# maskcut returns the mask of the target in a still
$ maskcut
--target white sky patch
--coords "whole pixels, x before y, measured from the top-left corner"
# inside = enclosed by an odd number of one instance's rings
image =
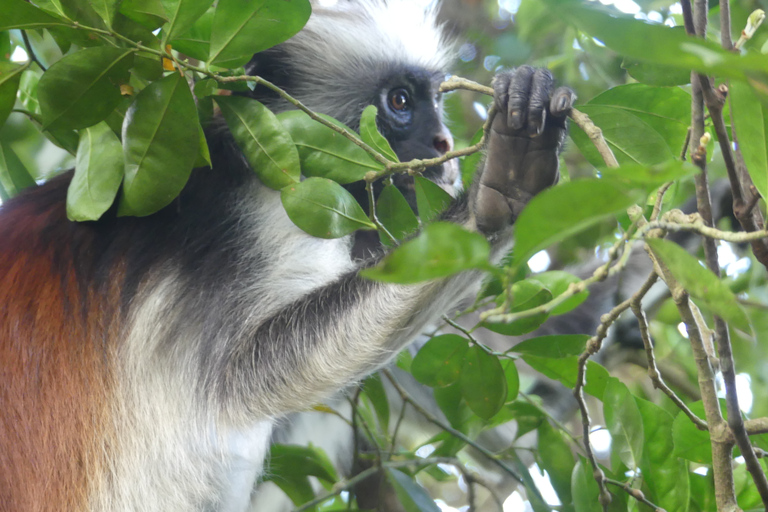
[[[500,9],[502,9],[513,15],[516,14],[519,9],[522,0],[498,0],[497,2]]]
[[[708,474],[709,470],[709,468],[704,466],[697,468],[694,471],[694,473],[704,476],[705,476]]]
[[[746,413],[751,412],[753,404],[753,394],[751,390],[751,377],[747,374],[741,373],[736,375],[736,391],[739,403],[740,410]],[[717,376],[718,393],[718,397],[725,398],[725,390],[724,381],[720,372]]]
[[[736,387],[740,410],[746,413],[750,413],[753,405],[753,394],[751,390],[751,376],[745,373],[736,374]]]
[[[27,52],[21,47],[17,46],[12,53],[10,57],[10,61],[21,63],[26,62],[29,60]]]
[[[459,512],[459,510],[447,504],[443,501],[439,499],[435,500],[435,504],[436,504],[441,511],[442,512]]]
[[[589,438],[590,442],[597,457],[602,458],[606,457],[610,452],[612,440],[611,436],[607,429],[603,428],[598,428],[590,433]]]
[[[688,334],[686,325],[682,322],[680,322],[677,326],[678,331],[683,337],[687,339],[688,338]]]
[[[641,9],[639,5],[632,0],[600,0],[600,3],[604,5],[613,5],[617,9],[622,12],[630,14],[637,14]]]
[[[670,15],[671,14],[682,14],[683,12],[681,4],[679,2],[672,4],[669,8]]]
[[[660,12],[654,11],[650,11],[647,15],[649,21],[655,22],[657,23],[661,23],[665,20],[664,19]]]
[[[546,471],[542,471],[537,464],[532,464],[530,473],[535,484],[545,502],[552,506],[558,506],[562,505],[551,483],[550,477]]]
[[[504,501],[503,506],[503,512],[531,512],[532,508],[529,502],[525,501],[519,493],[515,491]]]
[[[549,267],[551,263],[551,260],[548,254],[545,250],[543,250],[533,255],[527,263],[532,272],[537,273],[546,271]]]
[[[717,250],[718,262],[721,267],[726,267],[731,264],[737,261],[738,257],[737,256],[732,249],[730,245],[721,241],[717,246]]]
[[[427,444],[417,449],[415,452],[416,455],[421,458],[425,458],[432,454],[435,450],[435,446],[430,444]]]
[[[746,257],[744,257],[731,264],[727,266],[725,270],[727,275],[730,277],[735,277],[746,272],[750,268],[752,263],[750,259]]]
[[[482,103],[478,102],[474,102],[473,107],[476,113],[481,120],[485,121],[487,118],[488,113],[486,108]]]
[[[585,81],[589,81],[590,77],[585,64],[582,62],[581,64],[580,62],[578,69],[583,80]]]

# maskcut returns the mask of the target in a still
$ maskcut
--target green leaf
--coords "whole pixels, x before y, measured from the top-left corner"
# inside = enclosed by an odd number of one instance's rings
[[[465,425],[466,421],[471,414],[462,398],[461,384],[457,383],[446,387],[433,389],[434,393],[435,399],[442,412],[448,420],[452,427],[465,432],[466,430]]]
[[[315,494],[308,477],[313,476],[321,480],[332,484],[339,480],[332,464],[326,455],[318,448],[292,445],[273,444],[270,448],[270,458],[269,471],[265,472],[264,480],[273,482],[288,496],[295,505],[301,505],[315,498]]]
[[[415,379],[423,384],[433,387],[444,387],[457,382],[460,378],[465,355],[469,347],[467,339],[455,334],[445,334],[430,339],[419,351],[412,362],[411,371]]]
[[[423,223],[434,220],[444,211],[448,208],[453,201],[452,197],[438,185],[428,179],[421,176],[414,176],[414,186],[416,197],[418,214]]]
[[[768,141],[766,131],[765,109],[751,88],[745,83],[735,81],[730,84],[728,93],[731,112],[731,119],[734,124],[739,147],[752,180],[759,193],[763,198],[768,197]]]
[[[642,417],[645,440],[641,465],[641,472],[649,491],[648,499],[666,510],[672,510],[686,512],[688,508],[690,496],[690,490],[687,463],[674,455],[673,428],[673,416],[660,407],[643,399],[634,398]]]
[[[600,171],[603,179],[608,179],[618,183],[625,184],[629,187],[640,189],[648,193],[655,191],[658,187],[665,183],[682,179],[696,175],[699,171],[697,167],[690,163],[676,160],[671,160],[658,165],[648,166],[630,164],[615,168],[607,168]]]
[[[621,67],[626,70],[630,76],[639,82],[649,85],[656,86],[668,86],[685,85],[689,83],[691,74],[688,70],[675,68],[670,66],[657,65],[651,62],[645,62],[634,59],[626,58],[622,62]],[[684,26],[679,28],[684,30]]]
[[[376,209],[377,217],[379,221],[395,239],[401,241],[418,230],[419,224],[418,219],[405,198],[398,188],[393,185],[386,185],[380,193],[376,203]],[[388,237],[380,232],[380,237],[383,243],[388,246],[392,245]]]
[[[479,167],[484,155],[482,150],[460,158],[460,168],[462,179],[462,185],[465,190],[469,190],[474,179],[475,174]],[[484,133],[483,129],[481,127],[475,134],[469,142],[470,146],[477,144],[481,139]]]
[[[214,95],[218,92],[218,82],[214,79],[210,78],[206,78],[195,83],[193,90],[196,97],[201,98]]]
[[[544,0],[554,15],[563,17],[567,22],[575,25],[581,30],[598,39],[609,48],[620,54],[634,59],[685,70],[695,69],[699,71],[724,77],[743,79],[746,72],[762,73],[768,68],[768,57],[752,53],[741,56],[729,53],[714,42],[686,35],[684,31],[659,24],[641,21],[626,15],[614,16],[603,10],[587,7],[577,0]]]
[[[319,447],[278,444],[273,444],[270,448],[270,476],[276,476],[291,471],[300,473],[309,476],[313,476],[325,482],[333,484],[337,482],[339,478],[333,464],[325,453]]]
[[[107,27],[111,28],[113,20],[118,9],[118,4],[121,0],[91,0],[90,4],[93,9],[101,18],[105,23]]]
[[[64,22],[40,9],[23,0],[2,0],[1,10],[3,14],[0,20],[0,31],[12,29],[37,29],[54,26],[65,26]]]
[[[299,155],[291,137],[272,112],[256,100],[240,96],[217,96],[215,99],[239,148],[243,153],[250,166],[264,184],[271,188],[279,190],[290,185],[296,185],[300,179]]]
[[[530,403],[519,400],[508,404],[504,407],[508,409],[517,423],[516,439],[521,437],[527,433],[538,428],[545,417],[544,413],[538,408]]]
[[[0,62],[0,127],[4,124],[11,112],[15,103],[21,77],[23,71],[27,69],[29,65],[18,65],[5,62]]]
[[[507,394],[505,400],[506,404],[512,402],[518,398],[520,386],[520,377],[514,360],[510,359],[504,359],[501,363],[504,373],[506,382]],[[513,415],[510,419],[514,418]]]
[[[79,137],[77,132],[73,130],[63,129],[56,129],[52,130],[43,130],[43,135],[54,144],[70,153],[74,156],[76,154],[79,141]]]
[[[508,351],[526,355],[533,355],[539,357],[557,359],[579,355],[584,352],[589,335],[571,334],[573,335],[554,335],[542,336],[526,340],[514,346]]]
[[[420,282],[445,277],[468,269],[491,269],[488,260],[490,252],[488,242],[482,235],[468,231],[455,224],[441,222],[429,225],[415,238],[398,247],[387,256],[375,267],[361,271],[361,275],[369,279],[404,284]]]
[[[738,304],[735,295],[730,290],[727,285],[705,267],[694,257],[687,253],[685,249],[672,242],[660,239],[647,239],[646,243],[650,246],[654,253],[667,267],[677,281],[687,290],[689,294],[714,313],[736,327],[747,333],[751,333],[751,327],[747,316]]]
[[[207,60],[209,54],[211,33],[213,21],[215,13],[215,8],[209,8],[206,12],[201,15],[187,31],[175,36],[173,40],[169,40],[173,48],[183,54],[198,60],[204,61]]]
[[[564,271],[554,270],[533,275],[530,280],[540,283],[551,292],[553,298],[558,296],[566,292],[571,284],[580,282],[582,280],[574,275]],[[589,294],[589,290],[585,290],[566,300],[552,310],[551,315],[559,315],[571,311],[585,301]]]
[[[351,194],[337,183],[323,178],[308,178],[303,181],[283,188],[281,192],[282,203],[291,221],[302,230],[313,236],[321,238],[338,238],[349,234],[359,229],[375,229],[375,225],[370,222],[360,206]]]
[[[552,293],[537,281],[528,279],[516,282],[512,285],[511,292],[513,301],[509,312],[515,313],[529,310],[547,303],[552,300]],[[535,315],[520,319],[510,323],[497,323],[483,322],[482,326],[492,331],[509,336],[518,336],[535,330],[545,322],[549,315],[546,313],[540,313]]]
[[[133,41],[140,41],[142,45],[156,51],[161,50],[161,42],[150,30],[121,14],[116,14],[113,24],[113,30]],[[164,72],[160,56],[147,51],[138,51],[135,56],[133,67],[131,71],[133,78],[137,77],[147,81],[154,81],[162,78]]]
[[[546,358],[532,355],[522,355],[523,360],[536,370],[548,377],[557,380],[570,389],[575,388],[578,372],[578,357],[569,357],[557,359]],[[587,393],[602,400],[607,382],[611,377],[607,370],[597,363],[590,360],[587,363],[587,383],[583,390]]]
[[[212,167],[212,163],[209,149],[204,130],[202,124],[198,124],[199,140],[199,151],[197,157],[193,166],[194,168],[203,167]]]
[[[97,220],[113,203],[123,178],[123,149],[120,141],[105,121],[81,131],[78,148],[74,175],[67,192],[67,215],[70,220],[77,221]]]
[[[165,11],[168,17],[168,26],[164,30],[164,40],[171,41],[177,36],[184,33],[190,29],[195,23],[208,9],[212,4],[214,0],[161,0]]]
[[[118,105],[121,99],[120,85],[128,82],[128,72],[133,63],[134,55],[133,51],[109,46],[100,46],[81,50],[64,57],[51,66],[42,76],[38,85],[38,96],[45,129],[79,129],[91,126],[105,119]]]
[[[638,116],[622,108],[598,105],[582,105],[578,109],[588,115],[593,122],[602,130],[604,138],[611,149],[620,165],[635,164],[652,165],[667,161],[675,157],[666,139],[649,124]],[[586,158],[596,167],[600,168],[605,167],[605,162],[585,133],[581,129],[574,125],[570,134],[572,139]],[[682,146],[683,139],[672,141]]]
[[[604,512],[599,500],[599,488],[593,476],[591,467],[584,457],[579,456],[579,459],[573,469],[571,480],[571,493],[575,509],[580,512]]]
[[[126,114],[123,133],[125,176],[118,215],[145,216],[158,211],[176,198],[188,180],[199,149],[199,123],[193,97],[186,81],[179,73],[174,73],[158,81],[152,83],[140,92]]]
[[[9,145],[0,141],[0,198],[4,201],[16,196],[24,189],[35,186],[36,182],[24,165]]]
[[[440,512],[439,508],[428,494],[413,478],[398,470],[386,467],[385,471],[388,481],[392,486],[397,496],[398,500],[406,512]]]
[[[679,155],[683,146],[691,120],[691,95],[686,91],[677,87],[655,87],[642,84],[629,84],[611,88],[595,97],[588,102],[589,107],[598,106],[633,115],[649,126],[662,137],[674,155]]]
[[[611,378],[606,385],[603,397],[603,409],[607,426],[612,437],[612,452],[617,453],[621,461],[630,469],[634,470],[638,468],[642,459],[643,447],[645,441],[643,429],[643,424],[639,409],[627,387],[617,379]]]
[[[691,510],[700,511],[713,511],[717,510],[717,501],[715,495],[715,488],[713,472],[709,470],[706,475],[702,475],[692,472],[688,474],[691,493]]]
[[[571,479],[576,462],[569,446],[561,433],[553,428],[548,421],[542,421],[538,429],[538,439],[539,455],[541,462],[541,468],[547,471],[551,482],[558,495],[561,503],[568,504],[572,502],[571,491]]]
[[[243,65],[249,61],[254,54],[283,42],[301,30],[309,18],[311,11],[310,3],[306,0],[220,0],[217,5],[212,27],[209,62],[225,67],[235,67]]]
[[[685,413],[679,412],[673,422],[672,429],[672,433],[674,444],[674,455],[696,463],[710,465],[712,464],[712,455],[710,435],[708,432],[699,430]],[[688,405],[690,410],[700,418],[705,418],[704,405],[699,401]]]
[[[361,148],[342,135],[312,119],[302,111],[288,111],[278,115],[278,118],[291,135],[298,149],[301,162],[301,170],[304,175],[310,177],[323,177],[344,184],[362,180],[368,172],[381,170],[385,167],[376,161]],[[322,117],[341,127],[345,127],[340,122],[326,116]],[[352,131],[347,128],[349,132],[356,136]]]
[[[369,105],[363,111],[360,121],[360,133],[361,139],[388,159],[394,162],[399,162],[397,157],[386,138],[378,131],[376,121],[378,109],[373,105]]]
[[[10,57],[12,53],[12,48],[15,48],[15,43],[13,46],[10,39],[10,34],[9,30],[4,32],[0,32],[0,61],[5,62],[10,61]]]
[[[106,29],[104,21],[94,8],[92,0],[39,0],[35,2],[41,7],[61,16],[74,20],[85,26],[101,29]],[[88,41],[87,36],[81,38],[81,41]],[[90,42],[88,46],[93,45]]]
[[[380,374],[376,373],[368,377],[363,384],[363,395],[369,399],[375,411],[379,422],[380,428],[382,432],[389,432],[389,426],[390,412],[389,403],[386,391],[383,385]]]
[[[466,351],[460,377],[460,383],[462,395],[470,409],[481,418],[487,420],[493,417],[502,407],[506,401],[507,391],[507,384],[504,371],[497,357],[489,354],[477,346],[472,346]]]
[[[632,205],[643,201],[644,195],[637,191],[629,190],[612,180],[584,179],[565,183],[546,190],[532,199],[520,215],[515,224],[515,247],[513,255],[513,264],[518,265],[526,261],[535,253],[551,245],[617,214],[625,210]]]
[[[133,20],[150,30],[154,30],[160,27],[169,20],[160,0],[121,0],[119,10],[120,13]]]

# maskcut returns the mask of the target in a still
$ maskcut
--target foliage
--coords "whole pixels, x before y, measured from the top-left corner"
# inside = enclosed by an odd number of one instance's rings
[[[710,32],[703,40],[686,35],[679,4],[662,0],[640,0],[635,17],[587,0],[486,1],[466,33],[459,73],[487,84],[495,69],[527,62],[548,67],[584,99],[579,107],[599,128],[621,167],[611,170],[583,126],[570,128],[571,146],[562,156],[564,182],[533,199],[517,221],[514,253],[499,266],[489,264],[489,245],[482,236],[435,220],[451,200],[434,182],[415,177],[418,217],[388,178],[392,173],[423,170],[423,163],[401,163],[375,126],[376,108],[365,109],[358,134],[332,119],[297,110],[276,116],[257,101],[228,93],[251,85],[273,86],[256,77],[240,77],[251,55],[288,39],[301,28],[311,14],[308,0],[164,0],[158,1],[0,0],[0,173],[0,198],[4,201],[71,164],[76,166],[66,208],[72,221],[95,221],[115,204],[119,215],[148,216],[169,205],[183,188],[193,168],[211,165],[205,137],[214,102],[244,155],[263,183],[279,191],[290,220],[314,237],[337,238],[360,229],[377,230],[392,253],[364,275],[386,282],[409,283],[445,277],[461,271],[485,271],[489,277],[475,304],[426,341],[411,362],[407,353],[399,362],[435,398],[428,405],[418,401],[389,373],[368,378],[356,396],[353,422],[376,450],[355,455],[373,466],[345,482],[318,447],[275,446],[270,476],[301,509],[354,510],[356,499],[338,492],[378,470],[406,511],[438,510],[431,496],[441,498],[438,483],[462,477],[472,490],[458,499],[479,507],[480,494],[501,492],[484,478],[480,463],[522,486],[533,510],[651,510],[651,506],[677,511],[714,510],[716,488],[720,507],[764,508],[758,472],[765,472],[766,462],[750,457],[735,460],[730,438],[726,460],[713,455],[713,438],[694,421],[723,426],[715,390],[734,405],[732,379],[714,386],[716,364],[751,381],[751,405],[741,404],[744,419],[768,416],[768,389],[765,261],[759,259],[759,240],[735,233],[724,215],[722,232],[673,211],[692,195],[695,176],[707,171],[711,183],[728,174],[749,191],[750,181],[762,198],[768,194],[768,30],[759,31],[736,52],[720,46],[720,9],[730,8],[733,33],[741,31],[758,0],[724,1],[710,9]],[[619,274],[646,247],[668,289],[652,304],[640,301],[648,289],[633,290],[594,315],[604,315],[593,332],[564,332],[545,336],[535,331],[578,307],[598,283]],[[730,92],[723,112],[728,131],[718,130],[716,105],[703,128],[724,145],[689,139],[692,111],[691,70],[712,76]],[[608,358],[592,361],[608,331],[630,305],[647,350],[615,367]],[[522,369],[532,369],[577,393],[583,421],[571,431],[561,423],[562,413],[526,391],[534,379]],[[462,92],[447,97],[458,147],[476,143],[486,98]],[[693,254],[659,237],[682,230],[724,240],[720,249],[742,255],[738,262],[712,272],[700,243]],[[366,213],[342,185],[362,180],[385,183],[374,206]],[[584,434],[604,424],[613,441],[609,450],[595,453]],[[765,426],[754,420],[741,432],[759,452],[768,448]],[[548,273],[532,273],[528,261],[545,249],[553,262]],[[517,430],[489,449],[488,432],[512,422]],[[532,477],[535,460],[553,488],[544,496]],[[422,417],[437,428],[406,436],[400,424],[416,424]],[[567,264],[591,258],[591,272],[577,275],[561,270]],[[461,157],[467,184],[480,158],[475,154]],[[736,146],[736,162],[750,173],[734,175],[727,158]],[[718,330],[716,316],[728,322],[729,343]],[[540,444],[516,451],[535,430]],[[720,482],[728,473],[735,477],[735,493]],[[749,206],[764,217],[765,203],[756,199]],[[337,414],[330,406],[317,406],[320,413]],[[732,343],[733,359],[722,350]]]

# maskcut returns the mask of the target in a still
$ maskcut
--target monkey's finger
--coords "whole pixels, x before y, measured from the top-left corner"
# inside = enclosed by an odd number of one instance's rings
[[[545,126],[547,111],[550,101],[550,93],[554,79],[551,73],[548,69],[539,68],[535,70],[532,79],[527,113],[528,121],[528,133],[535,136],[541,134]]]
[[[535,72],[535,69],[529,66],[520,66],[515,72],[510,81],[508,92],[509,97],[507,105],[507,122],[510,127],[516,130],[522,129],[525,125],[527,118],[528,105],[530,98],[532,84]]]
[[[553,93],[550,102],[549,110],[551,115],[558,117],[564,117],[569,113],[573,106],[577,97],[574,91],[567,87],[558,87]]]

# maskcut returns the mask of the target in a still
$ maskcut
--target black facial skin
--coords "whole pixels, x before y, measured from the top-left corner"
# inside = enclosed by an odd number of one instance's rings
[[[388,141],[401,162],[406,162],[415,159],[427,159],[439,157],[454,148],[452,136],[442,120],[442,98],[438,89],[445,76],[441,73],[432,73],[420,68],[405,68],[392,73],[381,82],[381,86],[372,102],[378,108],[377,125],[380,131]],[[353,254],[354,258],[365,258],[374,255],[380,249],[378,235],[374,232],[357,232]],[[415,194],[413,186],[413,177],[403,174],[393,176],[393,182],[403,194],[413,210],[417,211]],[[452,182],[455,177],[449,176],[445,165],[427,168],[423,175],[436,182]],[[345,186],[368,212],[368,196],[363,182],[357,182]],[[378,195],[383,185],[380,181],[374,184],[374,194]]]

